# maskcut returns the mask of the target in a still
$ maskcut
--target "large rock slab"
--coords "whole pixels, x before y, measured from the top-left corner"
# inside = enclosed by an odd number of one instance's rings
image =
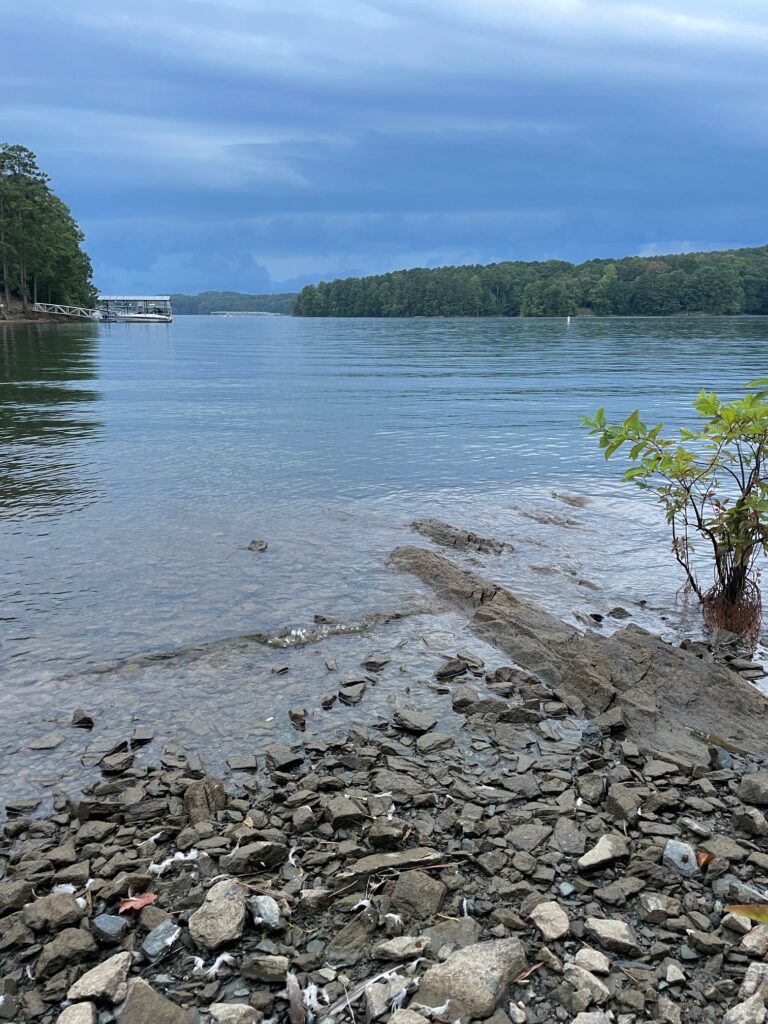
[[[729,669],[700,660],[692,652],[672,646],[633,624],[605,638],[590,631],[583,634],[538,606],[483,577],[461,567],[436,552],[409,546],[396,548],[389,560],[396,569],[414,574],[440,596],[471,613],[470,625],[476,634],[509,654],[515,662],[557,689],[582,701],[589,717],[595,717],[614,704],[622,710],[631,738],[658,752],[674,751],[677,756],[705,757],[707,743],[724,739],[759,756],[768,756],[768,701],[748,682]]]
[[[511,980],[526,968],[526,958],[524,948],[518,939],[503,939],[471,945],[451,954],[445,962],[432,967],[424,974],[418,993],[418,1002],[427,1006],[441,1006],[449,1002],[448,1016],[452,1021],[459,1017],[463,1020],[482,1019],[489,1017],[500,1003]]]

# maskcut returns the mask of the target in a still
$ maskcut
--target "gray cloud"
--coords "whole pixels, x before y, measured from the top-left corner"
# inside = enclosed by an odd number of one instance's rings
[[[703,249],[712,238],[756,245],[768,239],[768,219],[762,173],[768,142],[762,123],[768,15],[762,0],[735,0],[727,9],[716,0],[515,0],[390,0],[378,2],[284,0],[136,0],[117,8],[100,0],[31,0],[4,25],[5,138],[32,146],[86,230],[99,281],[104,287],[261,288],[346,273],[379,271],[403,265],[553,256],[576,259],[648,251],[667,242]]]

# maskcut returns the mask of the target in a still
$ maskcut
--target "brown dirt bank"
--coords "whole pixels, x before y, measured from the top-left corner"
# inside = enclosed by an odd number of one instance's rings
[[[715,664],[707,664],[688,651],[673,647],[637,626],[629,626],[608,637],[581,633],[549,613],[478,574],[462,568],[440,554],[414,547],[399,547],[390,555],[393,567],[416,575],[440,596],[471,613],[470,626],[482,638],[500,648],[526,670],[535,673],[565,697],[577,713],[582,708],[589,717],[620,708],[632,737],[646,749],[700,756],[710,735],[763,758],[768,752],[768,700],[735,673]]]

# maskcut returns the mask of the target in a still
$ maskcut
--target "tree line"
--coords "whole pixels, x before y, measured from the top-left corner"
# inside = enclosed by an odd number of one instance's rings
[[[2,278],[2,300],[7,310],[15,297],[26,313],[30,304],[38,301],[94,307],[97,293],[92,284],[92,268],[89,258],[81,246],[84,237],[66,205],[50,188],[48,177],[39,167],[34,153],[20,145],[0,144],[0,274]]]
[[[194,295],[177,293],[170,296],[174,313],[181,314],[208,314],[215,311],[258,311],[290,314],[297,293],[263,294],[250,294],[227,291],[207,291]]]
[[[333,281],[305,287],[296,300],[293,311],[297,316],[382,317],[446,316],[556,316],[579,315],[612,316],[659,316],[679,314],[768,314],[768,246],[717,252],[594,260],[579,264],[553,260],[541,262],[503,262],[494,264],[405,270],[380,275]]]

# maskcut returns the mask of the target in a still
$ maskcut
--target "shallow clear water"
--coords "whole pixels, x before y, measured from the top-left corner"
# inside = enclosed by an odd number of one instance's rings
[[[639,405],[646,418],[683,422],[692,394],[702,386],[729,394],[765,370],[768,321],[760,318],[561,320],[333,320],[178,317],[172,325],[0,327],[0,715],[0,797],[44,778],[75,776],[87,737],[66,727],[73,708],[85,705],[109,734],[124,734],[137,716],[154,727],[159,740],[175,740],[220,769],[227,753],[257,746],[286,728],[285,708],[301,703],[314,710],[329,686],[324,660],[337,657],[341,672],[359,672],[360,650],[403,647],[383,675],[372,708],[398,698],[400,662],[428,677],[440,656],[423,644],[425,630],[457,630],[456,643],[470,642],[452,612],[408,618],[354,641],[343,636],[277,653],[248,639],[210,642],[308,625],[318,612],[351,619],[433,598],[416,581],[390,572],[385,557],[397,543],[421,542],[407,528],[413,517],[431,514],[515,543],[514,554],[482,557],[483,570],[566,617],[623,604],[644,624],[677,634],[697,626],[675,599],[680,580],[670,565],[666,535],[654,509],[618,482],[620,463],[607,465],[576,423],[602,403],[617,416]],[[51,751],[29,751],[30,739],[61,729],[66,740]],[[147,663],[138,654],[181,651],[178,657]],[[580,494],[589,503],[574,508],[552,493]],[[263,555],[244,550],[253,537],[269,541]],[[314,711],[320,727],[337,719]]]

